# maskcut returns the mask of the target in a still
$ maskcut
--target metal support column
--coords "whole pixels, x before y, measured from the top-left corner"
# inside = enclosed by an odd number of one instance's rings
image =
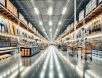
[[[76,31],[76,0],[74,0],[74,31]],[[74,33],[74,39],[76,39],[76,35]]]

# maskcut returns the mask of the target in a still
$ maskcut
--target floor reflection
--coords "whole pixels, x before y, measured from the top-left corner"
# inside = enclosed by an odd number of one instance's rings
[[[76,56],[72,57],[68,55],[68,52],[62,52],[62,51],[57,49],[56,47],[52,46],[50,46],[50,47],[43,51],[37,54],[32,57],[21,57],[20,54],[15,54],[17,55],[12,56],[12,58],[1,64],[0,65],[0,78],[102,78],[102,73],[101,75],[102,69],[102,61],[100,60],[91,60],[93,61],[86,60],[88,61],[78,59]]]

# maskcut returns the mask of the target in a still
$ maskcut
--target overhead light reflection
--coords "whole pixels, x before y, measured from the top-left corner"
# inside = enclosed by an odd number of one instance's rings
[[[40,74],[40,78],[44,78],[47,67],[48,62],[50,57],[50,53],[49,51],[47,58],[46,56],[46,61],[45,59],[44,64],[42,70]]]
[[[55,52],[56,51],[54,47],[52,48],[54,48],[53,51],[55,61],[56,65],[56,66],[58,73],[59,78],[64,78],[60,64],[57,56]]]
[[[39,15],[39,11],[37,7],[34,8],[36,14]]]

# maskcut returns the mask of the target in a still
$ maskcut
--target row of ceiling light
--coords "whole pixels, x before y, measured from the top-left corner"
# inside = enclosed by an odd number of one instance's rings
[[[49,16],[53,15],[53,8],[54,7],[50,6],[47,13]],[[40,12],[38,8],[36,7],[33,9],[35,10],[35,14],[38,15],[40,14]],[[61,14],[62,14],[62,16],[66,13],[67,9],[67,7],[64,7]],[[48,22],[49,26],[50,26],[54,25],[53,24],[51,20],[49,20],[49,24]],[[59,27],[62,23],[61,19],[58,23],[58,25]],[[42,26],[43,24],[44,23],[40,20],[39,24]],[[46,36],[47,36],[46,32],[45,31],[44,27],[43,26],[43,30]],[[59,29],[57,27],[56,32],[56,34],[54,35],[56,35]],[[50,28],[50,34],[52,32],[52,28]]]

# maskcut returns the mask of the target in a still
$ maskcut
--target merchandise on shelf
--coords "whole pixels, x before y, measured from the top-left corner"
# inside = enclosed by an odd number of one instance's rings
[[[31,23],[29,23],[28,25],[32,30],[32,26],[33,27]]]
[[[17,30],[17,25],[11,21],[9,21],[9,26],[10,34],[17,35],[17,33],[16,28]]]
[[[94,49],[92,51],[93,57],[99,59],[97,58],[102,58],[102,42],[100,41],[96,41],[96,43],[92,48]]]
[[[102,18],[97,20],[96,21],[92,23],[90,27],[88,28],[89,34],[95,33],[102,32],[102,25],[101,27],[102,23],[101,19],[102,20],[102,19]]]
[[[0,36],[0,47],[10,47],[10,39],[11,38],[7,37]]]
[[[39,52],[40,50],[40,48],[38,47],[33,47],[29,48],[21,47],[22,58],[23,57],[29,57]]]
[[[77,38],[80,38],[81,36],[81,31],[80,29],[77,33]]]
[[[17,44],[18,42],[16,38],[10,38],[10,46],[13,47],[17,47]]]
[[[27,22],[24,17],[20,12],[19,14],[19,19],[27,25]]]
[[[102,0],[98,0],[98,4],[102,3]]]
[[[10,1],[11,0],[6,0],[6,4],[8,4],[6,6],[8,10],[14,14],[14,15],[18,17],[17,9],[16,8]]]
[[[97,19],[93,22],[87,25],[82,28],[79,28],[81,29],[76,32],[77,38],[84,37],[82,36],[87,36],[93,34],[102,32],[102,17],[98,18],[100,19]]]
[[[36,32],[36,28],[34,27],[32,28],[34,32]]]
[[[8,33],[7,25],[5,21],[1,19],[0,22],[0,32],[4,33]]]
[[[84,12],[86,11],[82,10],[79,14],[79,20],[80,22],[83,18],[84,20],[85,13]]]
[[[0,5],[1,3],[4,7],[5,5],[5,0],[0,0]]]
[[[86,6],[86,10],[85,15],[88,15],[90,13],[91,9],[91,0]]]
[[[21,32],[17,27],[16,32],[17,30],[17,35],[20,36],[21,36]]]
[[[95,9],[97,6],[97,0],[91,0],[91,10]]]
[[[86,10],[85,15],[88,15],[91,11],[97,7],[97,0],[90,0],[90,1],[86,6]]]
[[[23,37],[27,38],[27,34],[24,32],[22,32],[22,37]]]

